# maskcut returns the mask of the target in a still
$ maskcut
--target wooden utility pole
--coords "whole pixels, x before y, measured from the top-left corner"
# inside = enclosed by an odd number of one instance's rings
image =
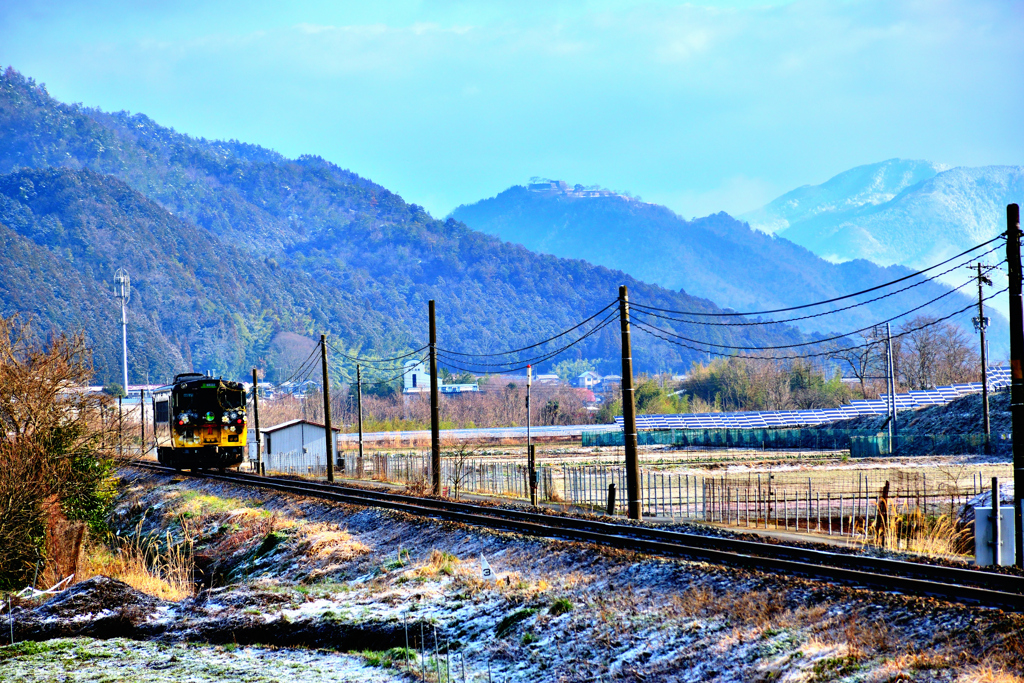
[[[1013,443],[1015,546],[1015,565],[1024,569],[1024,529],[1022,517],[1022,503],[1024,499],[1024,313],[1022,303],[1021,240],[1019,205],[1010,203],[1007,207],[1006,255],[1009,280],[1008,288],[1009,304],[1011,386],[1010,406]]]
[[[531,419],[532,415],[531,408],[532,366],[528,364],[527,369],[526,417],[527,427],[527,467],[529,471],[529,482],[531,505],[537,506],[537,499],[535,469],[535,453],[531,438]]]
[[[144,388],[140,388],[139,414],[140,420],[140,432],[141,430],[140,438],[139,457],[142,458],[145,454],[145,417]]]
[[[363,474],[364,461],[363,460],[363,425],[361,405],[361,369],[359,365],[356,366],[357,374],[357,413],[358,435],[358,449],[357,472],[357,478],[361,478]]]
[[[257,368],[252,368],[253,392],[253,416],[256,453],[257,470],[257,474],[263,474],[260,430],[258,404],[258,379]]]
[[[992,285],[992,281],[982,274],[982,263],[977,263],[978,303],[978,316],[973,322],[980,335],[980,347],[983,413],[983,426],[985,437],[985,454],[991,454],[991,437],[989,403],[987,379],[987,357],[986,330],[989,321],[985,315],[983,289],[984,284]]]
[[[429,300],[428,308],[429,314],[429,356],[430,388],[431,434],[431,447],[432,491],[435,496],[441,496],[441,467],[439,421],[438,384],[436,344],[435,300]]]
[[[624,424],[623,428],[625,452],[627,513],[630,519],[640,520],[642,515],[641,508],[640,474],[637,449],[637,439],[629,320],[628,295],[627,287],[623,285],[619,289],[620,318],[622,353],[622,396]]]
[[[331,421],[330,402],[330,385],[329,381],[326,345],[326,337],[322,333],[320,342],[322,357],[322,386],[324,405],[325,446],[327,466],[327,478],[328,482],[334,482],[334,477],[333,458],[334,454],[333,433]]]

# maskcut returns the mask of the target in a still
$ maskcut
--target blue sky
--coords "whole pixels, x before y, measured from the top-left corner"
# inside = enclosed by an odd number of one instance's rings
[[[254,142],[292,156],[312,152],[374,180],[439,216],[536,175],[630,191],[691,217],[721,210],[740,214],[804,183],[818,183],[853,166],[894,157],[925,159],[950,165],[1024,164],[1024,3],[977,0],[736,2],[445,2],[174,2],[97,0],[87,3],[6,0],[0,7],[0,61],[45,84],[56,98],[106,109],[141,112],[184,133]]]

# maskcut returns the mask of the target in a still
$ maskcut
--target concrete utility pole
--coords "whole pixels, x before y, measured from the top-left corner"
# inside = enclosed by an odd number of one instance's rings
[[[622,395],[624,426],[623,425],[627,492],[627,512],[630,519],[640,520],[642,516],[641,506],[640,473],[639,469],[633,381],[627,286],[622,285],[619,289],[620,318],[622,353]]]
[[[887,396],[886,405],[888,418],[886,422],[888,451],[892,455],[895,420],[895,407],[893,369],[890,332],[889,324],[885,323],[884,336],[886,343],[885,370],[886,390]],[[881,340],[883,333],[881,325],[875,325],[872,331],[872,340]]]
[[[130,298],[130,278],[126,270],[119,267],[115,273],[114,281],[115,289],[115,297],[119,300],[121,308],[122,340],[123,362],[123,389],[126,396],[128,392],[127,348],[126,317],[126,306]]]
[[[326,336],[322,333],[320,342],[322,357],[322,385],[324,405],[325,444],[327,467],[327,478],[328,482],[334,482],[333,458],[334,454],[333,433],[331,421],[330,402],[330,385],[329,381],[326,345]]]
[[[257,368],[252,368],[253,400],[253,414],[255,443],[256,449],[257,474],[263,475],[261,444],[258,405],[258,377]]]
[[[1011,397],[1010,402],[1013,443],[1015,550],[1015,565],[1024,569],[1024,527],[1022,517],[1022,503],[1024,499],[1024,313],[1022,303],[1021,240],[1019,205],[1010,203],[1007,207],[1006,256],[1009,282],[1008,286],[1010,337]]]
[[[890,388],[890,393],[892,409],[892,435],[898,438],[898,427],[896,397],[896,389],[894,369],[894,361],[891,340],[891,332],[889,323],[887,321],[886,326],[888,369]]]
[[[430,390],[431,430],[431,457],[432,479],[432,491],[435,496],[441,496],[441,467],[439,421],[438,381],[437,368],[436,341],[435,300],[429,300],[428,308],[429,318],[429,356]]]
[[[982,263],[976,263],[978,287],[978,316],[972,319],[975,329],[980,335],[980,348],[983,409],[983,425],[985,437],[985,453],[989,454],[991,450],[991,437],[989,403],[987,379],[987,355],[986,330],[990,321],[984,311],[983,285],[993,285],[992,281],[982,274]]]

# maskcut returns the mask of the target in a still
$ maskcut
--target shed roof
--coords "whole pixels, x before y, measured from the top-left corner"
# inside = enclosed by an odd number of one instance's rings
[[[302,419],[295,419],[267,428],[259,430],[264,433],[270,433],[294,426],[303,423],[317,428],[324,429],[325,425],[321,423],[317,423]],[[332,425],[332,432],[341,432],[341,429]]]

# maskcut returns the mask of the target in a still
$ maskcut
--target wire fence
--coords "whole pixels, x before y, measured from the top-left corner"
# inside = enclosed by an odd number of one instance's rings
[[[851,471],[830,474],[828,479],[802,477],[798,474],[751,473],[743,475],[711,475],[660,471],[657,466],[640,468],[641,511],[644,517],[668,521],[713,523],[745,528],[772,529],[866,538],[877,525],[879,516],[895,510],[915,510],[925,515],[955,517],[969,500],[983,490],[989,478],[982,472],[959,471],[955,480],[922,472],[883,469],[873,473]],[[608,515],[611,485],[615,493],[610,514],[623,516],[628,512],[626,469],[620,465],[552,463],[538,465],[538,502],[570,505],[580,511]],[[441,458],[442,495],[454,498],[471,494],[530,500],[529,469],[522,460],[448,456]],[[377,453],[367,454],[360,463],[354,454],[339,458],[339,469],[348,477],[402,484],[421,491],[429,488],[432,474],[430,453]]]

